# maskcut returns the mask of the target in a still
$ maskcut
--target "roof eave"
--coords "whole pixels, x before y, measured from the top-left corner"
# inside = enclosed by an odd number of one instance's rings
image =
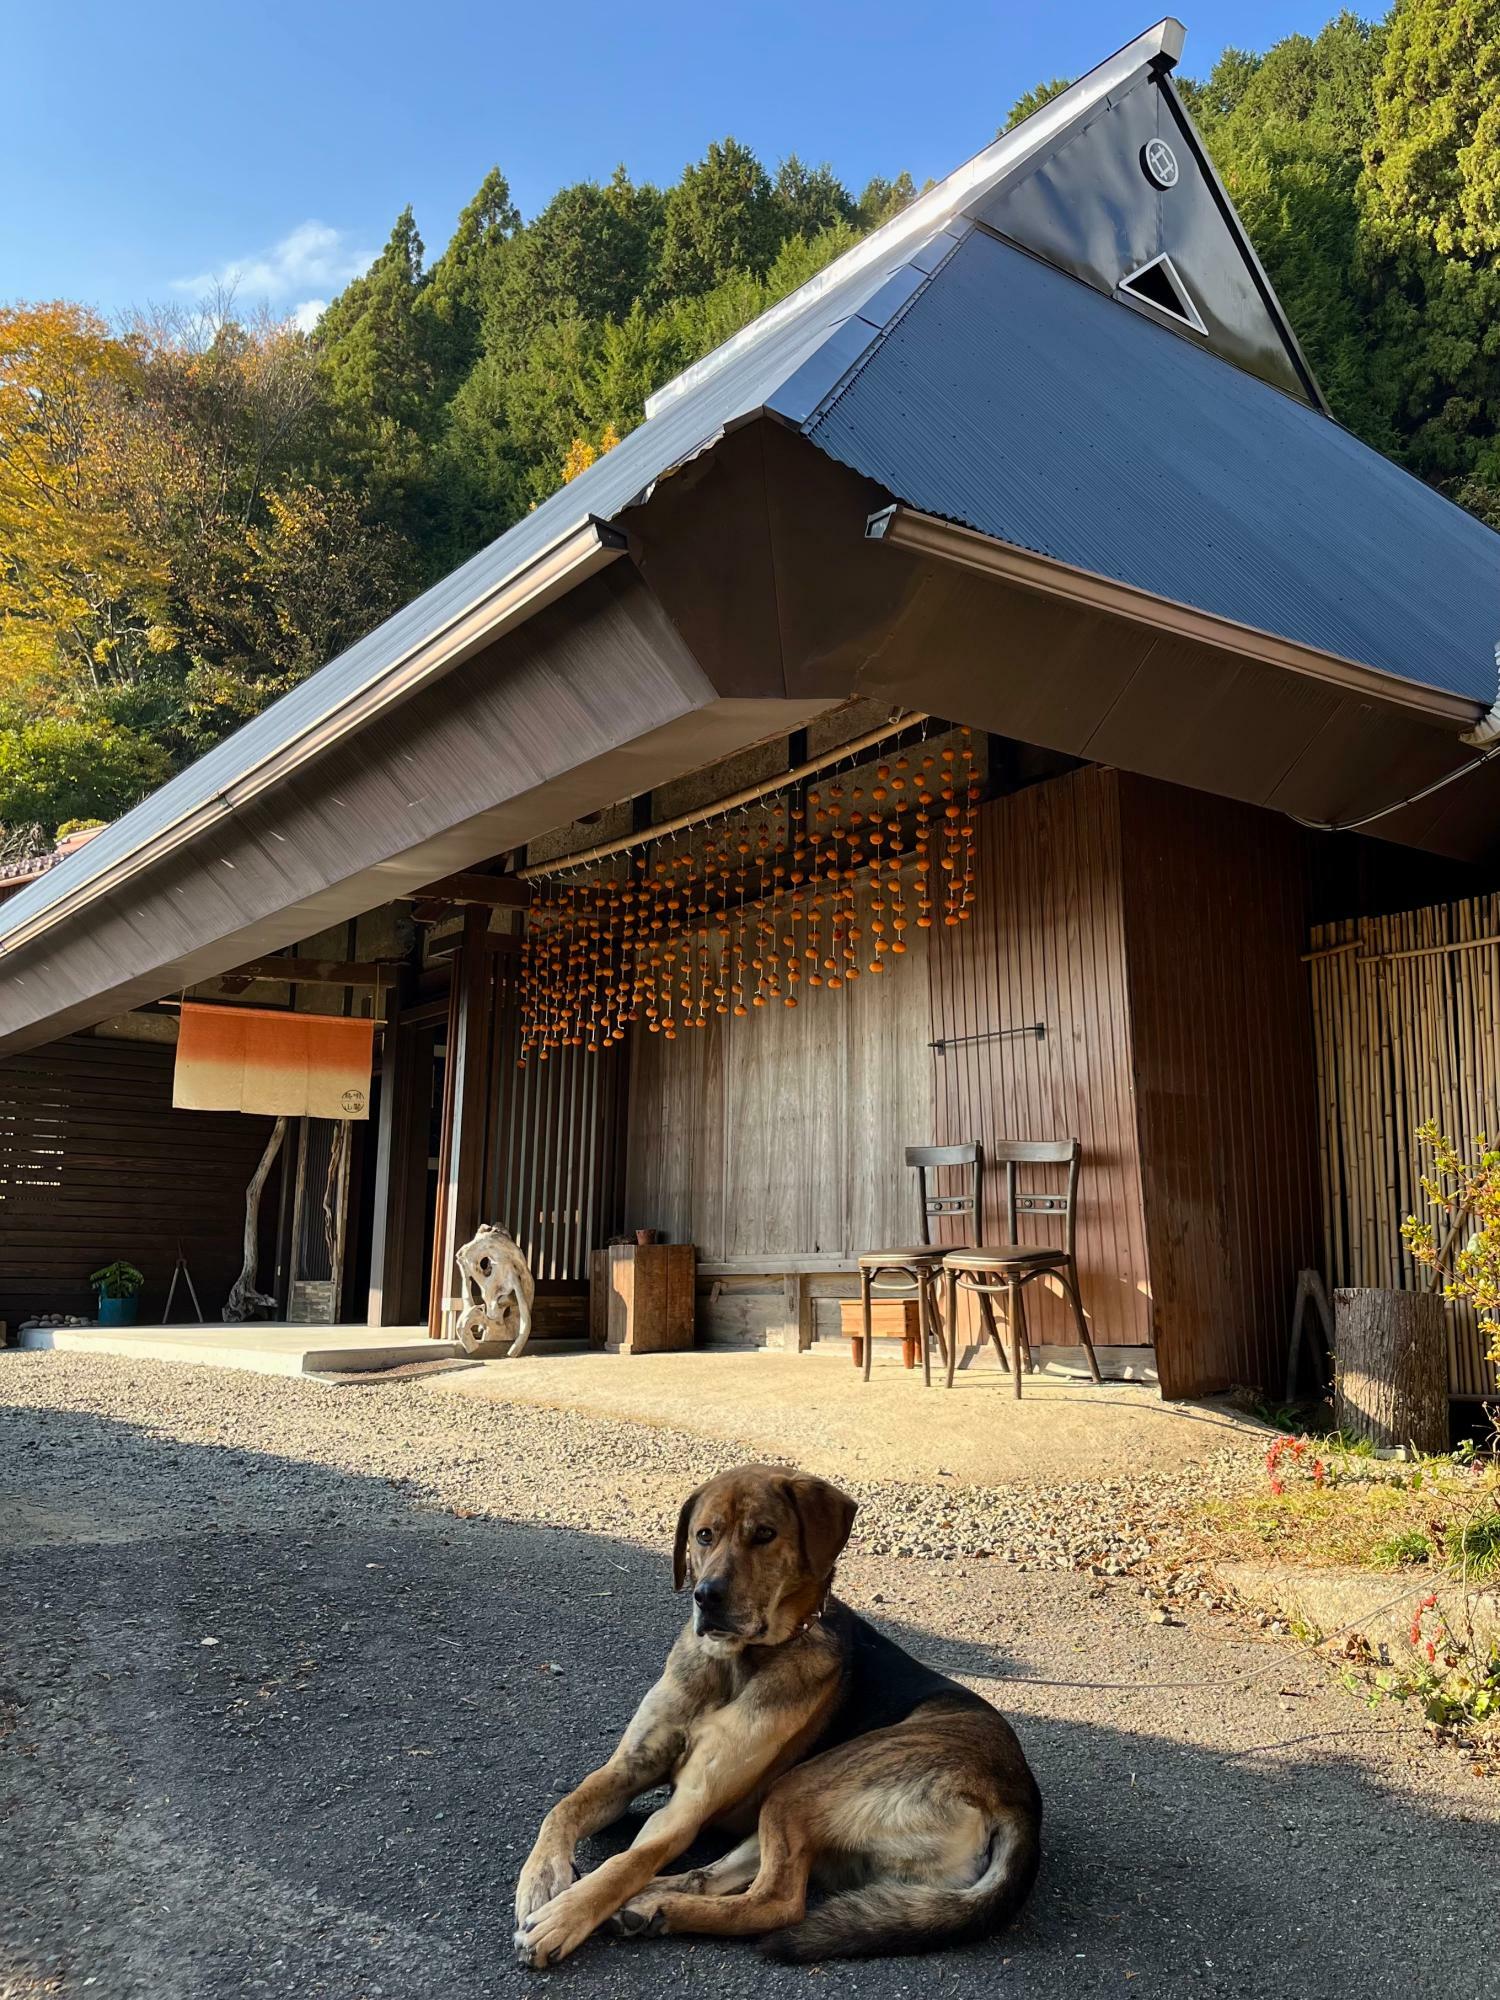
[[[1149,592],[1115,579],[1076,567],[898,502],[868,517],[867,539],[976,570],[1011,584],[1127,620],[1405,708],[1460,731],[1475,729],[1487,712],[1481,703]]]
[[[303,732],[239,774],[222,789],[159,828],[102,870],[73,872],[65,860],[43,878],[52,892],[36,912],[8,925],[0,911],[0,959],[25,947],[47,930],[107,894],[273,786],[283,782],[391,708],[425,688],[477,652],[523,624],[626,552],[626,536],[606,523],[590,517],[485,593]]]

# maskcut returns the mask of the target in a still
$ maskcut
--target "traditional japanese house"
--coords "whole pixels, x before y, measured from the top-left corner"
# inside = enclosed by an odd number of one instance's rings
[[[1495,711],[1500,538],[1337,424],[1171,81],[1183,31],[1168,19],[1126,46],[654,397],[643,425],[499,540],[0,907],[0,1315],[77,1300],[94,1257],[130,1253],[163,1283],[182,1240],[214,1306],[239,1268],[244,1187],[270,1122],[170,1106],[176,1000],[377,1019],[374,1095],[331,1179],[333,1121],[309,1116],[287,1140],[264,1205],[264,1273],[281,1309],[440,1327],[455,1247],[482,1219],[509,1225],[531,1260],[554,1330],[577,1314],[592,1248],[642,1223],[698,1245],[700,1338],[807,1344],[831,1335],[856,1254],[915,1227],[906,1144],[1078,1135],[1084,1150],[1079,1249],[1085,1310],[1108,1368],[1153,1368],[1168,1396],[1279,1379],[1297,1270],[1346,1254],[1331,1220],[1339,1128],[1325,1101],[1305,953],[1384,913],[1476,895],[1493,883],[1500,827]],[[1073,1340],[1059,1300],[1041,1302],[1041,1340]],[[331,1185],[343,1219],[331,1237],[318,1220]]]

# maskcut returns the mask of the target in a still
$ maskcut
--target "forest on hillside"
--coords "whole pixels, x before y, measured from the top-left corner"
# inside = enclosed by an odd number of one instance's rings
[[[499,166],[486,176],[440,254],[430,259],[409,208],[372,266],[331,302],[311,335],[211,299],[197,313],[145,312],[118,326],[69,301],[0,307],[0,861],[51,841],[60,826],[118,813],[489,540],[640,421],[645,397],[894,212],[917,191],[901,171],[853,195],[830,168],[788,158],[772,170],[728,137],[665,189],[614,177],[564,188],[534,218],[521,218]],[[1261,54],[1232,50],[1183,93],[1338,418],[1359,435],[1500,528],[1500,0],[1401,0],[1380,24],[1341,13],[1315,37],[1291,36]],[[1011,122],[1065,86],[1056,80],[1026,94]]]

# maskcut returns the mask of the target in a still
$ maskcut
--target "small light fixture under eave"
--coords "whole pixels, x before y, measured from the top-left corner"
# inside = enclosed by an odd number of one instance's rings
[[[1115,296],[1132,304],[1148,308],[1153,316],[1206,337],[1208,330],[1188,289],[1169,254],[1164,251],[1118,281]]]

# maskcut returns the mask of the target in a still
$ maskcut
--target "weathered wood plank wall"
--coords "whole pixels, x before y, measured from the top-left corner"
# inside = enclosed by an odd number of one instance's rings
[[[179,1244],[186,1255],[205,1314],[215,1318],[240,1268],[246,1185],[264,1148],[272,1120],[231,1113],[175,1111],[171,1104],[174,1046],[79,1035],[0,1061],[0,1316],[14,1325],[33,1312],[63,1311],[92,1317],[95,1306],[87,1275],[117,1257],[133,1262],[147,1275],[139,1312],[143,1323],[159,1322]],[[179,1283],[173,1318],[192,1319],[191,1304]],[[277,1204],[269,1198],[261,1208],[270,1228]]]
[[[734,1260],[774,1272],[782,1259],[844,1258],[881,1241],[909,1241],[916,1224],[914,1183],[903,1162],[903,1147],[929,1140],[932,1126],[926,933],[910,931],[911,948],[897,967],[837,991],[804,989],[796,1010],[774,1004],[744,1017],[715,1016],[705,1030],[680,1033],[675,1041],[637,1032],[633,1038],[626,1201],[627,1224],[662,1228],[675,1240],[694,1241],[706,1263]]]
[[[1118,782],[1111,771],[1084,769],[986,805],[981,812],[975,913],[968,925],[936,932],[932,960],[932,1038],[986,1037],[947,1048],[937,1062],[936,1137],[942,1144],[980,1139],[989,1155],[1000,1141],[1078,1136],[1083,1145],[1077,1248],[1084,1305],[1095,1344],[1146,1345],[1152,1340],[1139,1160],[1132,1089]],[[1028,1291],[1028,1319],[1032,1340],[1071,1344],[1076,1339],[1062,1299],[1039,1282]],[[991,1166],[986,1175],[984,1241],[1006,1241],[1003,1170]],[[1038,1025],[1044,1035],[997,1035]],[[1039,1227],[1030,1240],[1048,1240]]]
[[[1500,1132],[1500,944],[1500,896],[1486,895],[1447,905],[1318,926],[1311,931],[1311,950],[1326,953],[1309,964],[1316,1040],[1325,1266],[1334,1285],[1410,1287],[1422,1280],[1400,1237],[1402,1219],[1424,1209],[1419,1175],[1428,1164],[1414,1134],[1429,1117],[1463,1150]],[[1448,1310],[1449,1392],[1464,1399],[1493,1396],[1496,1382],[1471,1307],[1456,1303]]]

